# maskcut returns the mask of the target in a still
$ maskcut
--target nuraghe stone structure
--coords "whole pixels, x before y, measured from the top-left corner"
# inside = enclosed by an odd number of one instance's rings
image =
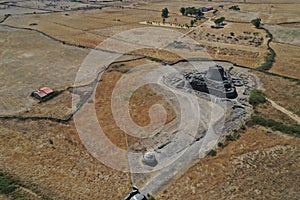
[[[236,98],[238,95],[235,86],[235,84],[239,85],[239,82],[236,82],[231,78],[230,73],[225,71],[224,68],[218,65],[214,65],[216,66],[211,66],[207,71],[199,72],[189,72],[184,74],[185,78],[193,89],[202,92],[209,93],[209,94],[223,98],[227,98],[232,99]]]

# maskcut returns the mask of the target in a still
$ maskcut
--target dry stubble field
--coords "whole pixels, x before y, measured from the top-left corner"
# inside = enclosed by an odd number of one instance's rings
[[[124,196],[130,189],[130,179],[129,174],[116,171],[105,166],[88,154],[82,145],[72,122],[64,124],[42,120],[37,121],[27,120],[0,120],[1,148],[0,168],[18,178],[26,184],[50,196],[54,199],[118,199]],[[201,160],[192,167],[178,180],[173,183],[158,199],[183,199],[188,196],[195,199],[241,199],[256,196],[268,198],[293,199],[299,197],[297,177],[299,170],[299,139],[290,138],[280,133],[270,133],[262,128],[254,129],[249,128],[238,141],[233,142],[223,149],[219,151],[217,157],[208,157]],[[38,30],[54,38],[71,44],[94,47],[106,38],[121,31],[144,26],[138,23],[142,21],[161,20],[160,13],[161,8],[170,5],[170,9],[174,16],[179,16],[178,9],[183,6],[201,5],[197,2],[177,1],[172,2],[156,1],[157,3],[146,3],[146,7],[157,11],[112,8],[90,11],[76,11],[65,13],[55,13],[39,15],[11,16],[4,24],[13,26]],[[27,92],[18,94],[27,99],[29,92],[43,84],[55,84],[50,86],[57,88],[63,88],[69,85],[78,67],[79,60],[87,54],[86,50],[70,47],[47,39],[42,35],[28,31],[10,29],[1,27],[1,33],[7,40],[1,42],[6,45],[1,47],[1,55],[5,55],[0,66],[5,70],[13,68],[19,82],[12,89],[30,78],[22,75],[22,71],[30,70],[36,73],[35,69],[29,66],[38,66],[39,74],[32,77],[45,77],[44,73],[48,75],[47,79],[34,79],[30,84],[25,82]],[[257,31],[249,24],[229,23],[221,32],[215,31],[216,38],[209,37],[200,39],[197,34],[201,32],[201,28],[196,32],[195,39],[214,48],[210,48],[212,58],[228,60],[252,67],[258,67],[258,62],[262,62],[265,51],[266,38],[261,30]],[[299,15],[295,5],[274,4],[283,1],[275,0],[273,5],[239,4],[243,13],[222,12],[218,15],[234,20],[248,20],[260,15],[265,23],[275,23],[298,20]],[[299,85],[295,82],[261,73],[257,73],[261,80],[267,96],[281,105],[294,111],[293,107],[299,107]],[[277,52],[277,58],[272,72],[295,77],[298,73],[297,47],[282,44],[272,43],[272,47]],[[27,114],[46,115],[62,117],[64,113],[63,107],[70,104],[69,94],[63,93],[63,95],[44,104],[46,108],[36,107]],[[228,36],[234,31],[236,37],[244,34],[245,31],[258,32],[264,39],[264,43],[260,48],[243,44],[232,44],[224,42],[221,37]],[[139,99],[146,94],[138,91],[132,100],[135,104],[132,108],[132,117],[142,124],[148,121],[147,115],[137,119],[135,114],[145,110],[156,101],[161,100],[155,95],[148,101],[144,102]],[[110,114],[108,109],[102,106],[109,96],[105,96],[97,102],[102,112],[98,112],[98,118],[108,125],[110,119],[102,117]],[[56,70],[66,70],[70,73],[67,80],[53,76],[59,74]],[[111,134],[115,143],[125,147],[121,137]],[[107,72],[108,78],[117,79],[120,72]],[[258,53],[258,57],[250,58],[242,51],[249,51]],[[36,48],[36,56],[29,57],[26,61],[27,51],[33,52],[32,45]],[[43,49],[47,49],[47,56],[42,56],[38,54]],[[109,95],[112,86],[108,83],[106,91]],[[68,64],[62,64],[60,58],[68,59]],[[153,57],[153,52],[140,52]],[[205,34],[213,30],[203,28]],[[26,40],[19,40],[20,35],[25,36]],[[56,67],[53,69],[53,56],[55,59]],[[231,52],[227,49],[234,49],[241,52]],[[183,22],[189,22],[188,18],[182,18]],[[221,38],[219,42],[213,42],[217,37]],[[290,14],[283,15],[288,9]],[[252,12],[265,13],[256,15]],[[74,57],[79,59],[73,63]],[[267,17],[266,12],[272,12]],[[1,73],[4,78],[7,73]],[[177,58],[171,56],[172,61]],[[18,58],[16,62],[10,60]],[[286,66],[284,71],[281,66]],[[20,106],[20,101],[15,104]],[[149,90],[149,94],[154,94]]]

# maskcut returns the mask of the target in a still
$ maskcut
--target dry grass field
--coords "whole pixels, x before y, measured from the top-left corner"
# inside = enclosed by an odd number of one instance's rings
[[[157,198],[160,199],[185,199],[189,197],[188,199],[249,199],[253,198],[262,199],[298,199],[299,195],[298,189],[299,185],[297,178],[299,174],[299,139],[291,138],[283,136],[277,133],[268,133],[264,130],[248,128],[246,132],[242,134],[240,139],[231,143],[223,149],[218,151],[217,157],[207,157],[199,161],[192,167],[180,178],[170,185],[170,187]]]
[[[284,75],[286,76],[295,78],[300,79],[300,75],[299,71],[300,67],[299,66],[300,60],[299,56],[300,50],[300,46],[291,45],[287,44],[275,43],[271,43],[271,46],[274,50],[277,55],[275,59],[275,62],[272,67],[270,71],[271,72],[278,74]]]
[[[126,136],[124,132],[118,127],[114,119],[111,108],[112,93],[119,79],[121,78],[122,74],[135,67],[143,64],[147,64],[151,63],[150,61],[143,59],[142,60],[120,63],[112,65],[109,70],[104,73],[101,78],[102,81],[97,85],[95,100],[95,105],[98,119],[101,126],[104,132],[111,141],[116,145],[122,148],[126,149]],[[167,112],[167,116],[166,123],[171,122],[176,116],[176,115],[171,105],[154,91],[152,90],[150,85],[145,85],[134,92],[129,100],[129,104],[130,114],[134,122],[140,126],[144,126],[148,125],[150,121],[148,112],[150,107],[155,104],[159,104],[163,106]]]
[[[275,25],[264,25],[264,27],[268,29],[271,33],[273,36],[275,42],[285,43],[288,44],[300,46],[300,32],[299,27],[300,23],[297,23],[293,24]]]
[[[295,0],[265,0],[263,4],[258,0],[235,0],[225,3],[221,0],[207,1],[171,0],[173,1],[150,0],[148,1],[128,1],[111,3],[109,7],[101,9],[57,12],[38,14],[23,14],[29,12],[28,8],[0,9],[0,22],[6,12],[15,11],[0,26],[0,116],[14,115],[42,117],[65,118],[71,114],[72,100],[71,96],[77,71],[90,51],[85,47],[93,48],[106,39],[125,30],[151,26],[139,22],[154,21],[162,21],[160,9],[167,7],[170,11],[170,16],[165,22],[172,23],[189,24],[192,18],[180,14],[178,8],[192,6],[199,7],[211,5],[220,10],[215,17],[211,11],[205,15],[209,18],[202,20],[194,27],[189,29],[177,28],[171,29],[184,33],[199,43],[208,54],[196,54],[200,57],[229,61],[252,68],[257,68],[264,62],[267,54],[267,41],[266,32],[262,29],[256,29],[249,21],[260,16],[274,36],[274,40],[270,45],[276,53],[275,62],[269,72],[299,79],[300,48],[298,42],[299,24],[276,24],[290,22],[299,22],[299,2]],[[130,174],[109,168],[93,157],[82,144],[76,129],[73,119],[64,123],[39,119],[0,119],[0,170],[17,178],[30,190],[39,192],[54,199],[122,199],[131,189]],[[299,199],[299,139],[260,126],[248,127],[246,131],[242,131],[240,139],[228,143],[224,148],[217,148],[217,157],[208,156],[200,160],[163,192],[155,199],[248,199],[252,198],[263,199]],[[177,54],[162,50],[144,48],[130,53],[149,57],[113,64],[103,74],[96,87],[95,107],[98,120],[107,137],[116,145],[123,149],[127,148],[126,143],[137,144],[136,138],[126,135],[115,123],[111,108],[111,98],[114,87],[122,75],[135,67],[146,64],[153,64],[158,61],[173,62],[183,59]],[[300,88],[299,81],[293,81],[261,72],[251,70],[260,80],[260,86],[268,98],[299,116]],[[149,124],[150,120],[148,111],[151,106],[158,103],[162,105],[167,112],[167,123],[176,119],[178,113],[173,104],[165,100],[155,87],[148,84],[135,91],[130,99],[130,114],[134,122],[141,126]],[[288,125],[295,125],[294,121],[284,114],[276,110],[268,103],[258,107],[256,111],[261,117],[270,118]],[[41,103],[29,96],[31,92],[43,86],[47,86],[64,92],[48,101]],[[226,17],[225,25],[223,29],[212,29],[213,20],[222,16]],[[227,9],[232,5],[239,5],[242,11],[231,11]],[[224,9],[218,8],[221,4],[225,5]],[[0,194],[0,199],[8,198]],[[29,195],[28,199],[34,199]]]
[[[298,8],[300,4],[299,5],[299,1],[298,4],[271,4],[263,3],[259,4],[259,6],[256,4],[235,4],[240,7],[241,11],[231,11],[227,9],[232,5],[232,4],[224,8],[221,13],[226,19],[234,21],[243,22],[249,22],[253,19],[257,18],[261,18],[262,19],[262,23],[271,24],[276,24],[285,22],[295,22],[299,21],[299,16],[300,12]],[[284,2],[282,1],[282,3],[286,3]]]
[[[0,151],[1,155],[0,160],[0,169],[12,175],[31,187],[54,199],[121,199],[130,189],[130,179],[129,174],[120,172],[107,167],[91,156],[82,145],[75,128],[74,123],[62,124],[41,120],[37,121],[1,120],[0,124],[1,144]]]
[[[144,10],[124,8],[104,8],[106,9],[98,10],[85,11],[52,13],[39,15],[13,16],[6,20],[5,24],[18,27],[34,29],[42,32],[54,38],[67,43],[89,47],[95,47],[107,38],[126,30],[142,27],[146,27],[139,22],[150,21],[162,21],[159,11]],[[190,18],[183,17],[182,21],[177,23],[190,23]],[[172,21],[171,17],[169,20]]]
[[[205,22],[201,26],[191,33],[189,35],[199,43],[204,45],[206,50],[210,56],[214,59],[222,60],[226,60],[237,63],[237,64],[250,67],[255,68],[259,67],[264,61],[266,53],[267,45],[267,40],[265,31],[256,29],[250,24],[246,24],[232,23],[228,22],[222,30],[218,29],[213,29],[209,26],[214,23]]]
[[[33,91],[41,87],[47,86],[56,90],[60,90],[73,85],[76,74],[83,60],[88,53],[88,50],[63,45],[44,36],[38,33],[26,30],[21,30],[0,26],[0,56],[1,54],[0,67],[1,71],[0,76],[1,79],[0,88],[1,95],[0,100],[0,110],[1,114],[11,114],[30,109],[30,108],[37,103],[29,97]]]
[[[300,85],[295,81],[290,81],[290,80],[274,76],[267,75],[263,73],[257,72],[253,72],[260,78],[262,85],[263,89],[268,98],[272,99],[274,101],[278,104],[291,111],[299,116],[300,114],[299,106],[300,96],[299,94],[300,90]]]

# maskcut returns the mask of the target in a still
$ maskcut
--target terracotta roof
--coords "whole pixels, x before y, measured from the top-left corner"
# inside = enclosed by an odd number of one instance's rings
[[[39,89],[41,91],[47,94],[49,94],[55,92],[51,89],[47,87],[43,87]]]
[[[34,95],[38,96],[39,98],[43,98],[48,95],[44,92],[42,91],[37,91],[33,93],[35,94]]]

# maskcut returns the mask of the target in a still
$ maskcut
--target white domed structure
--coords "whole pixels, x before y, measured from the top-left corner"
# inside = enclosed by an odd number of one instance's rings
[[[146,152],[143,156],[143,161],[145,164],[153,167],[157,165],[157,161],[155,155],[155,153],[153,152]]]

